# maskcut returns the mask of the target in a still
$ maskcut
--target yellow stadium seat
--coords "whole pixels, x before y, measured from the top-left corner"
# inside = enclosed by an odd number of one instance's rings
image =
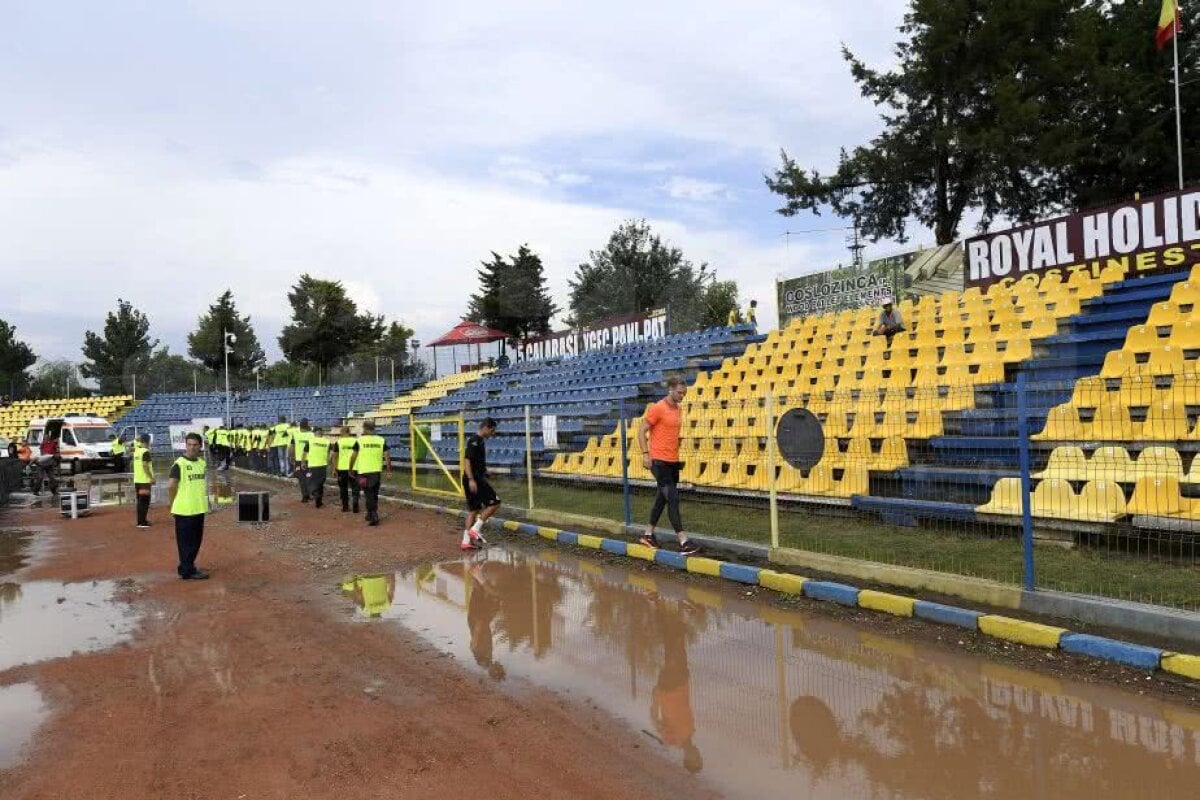
[[[1020,514],[1022,510],[1021,495],[1021,478],[1001,478],[994,485],[991,496],[988,502],[975,508],[978,512],[988,514],[1000,514],[1011,515]]]
[[[1189,280],[1178,283],[1172,288],[1170,300],[1178,306],[1189,305],[1195,305],[1200,302],[1200,283],[1196,283]]]
[[[1123,350],[1138,352],[1148,352],[1168,342],[1159,340],[1157,328],[1146,325],[1137,325],[1129,328]]]
[[[1108,396],[1105,380],[1098,376],[1086,376],[1078,379],[1073,391],[1071,405],[1077,408],[1094,408],[1107,402]]]
[[[1042,431],[1031,436],[1032,440],[1047,440],[1052,441],[1073,440],[1083,438],[1084,430],[1077,411],[1071,404],[1063,404],[1051,408],[1045,425]]]
[[[821,464],[816,464],[802,481],[800,491],[807,494],[830,494],[834,488],[833,470]]]
[[[1084,485],[1070,510],[1069,518],[1089,521],[1110,522],[1126,513],[1126,503],[1124,493],[1115,482],[1104,480],[1093,480]]]
[[[1088,463],[1084,477],[1105,479],[1111,481],[1133,481],[1137,476],[1136,465],[1125,446],[1104,446],[1096,449]]]
[[[1172,329],[1170,340],[1171,345],[1182,350],[1200,350],[1200,321],[1190,319],[1175,324]]]
[[[1096,440],[1112,440],[1125,441],[1137,438],[1135,434],[1136,429],[1131,417],[1127,406],[1117,403],[1111,403],[1097,408],[1091,423],[1087,425],[1089,438]]]
[[[1149,475],[1178,477],[1184,474],[1181,456],[1175,448],[1166,446],[1151,446],[1142,450],[1137,459],[1135,470],[1137,477]]]
[[[1188,420],[1184,406],[1175,404],[1172,400],[1157,401],[1148,407],[1146,417],[1136,434],[1138,439],[1156,441],[1171,441],[1187,438],[1189,431]]]
[[[1100,374],[1102,378],[1114,378],[1133,373],[1139,370],[1139,365],[1134,354],[1130,351],[1122,350],[1115,350],[1106,354]]]
[[[1038,479],[1057,478],[1069,480],[1085,480],[1088,474],[1088,462],[1083,450],[1077,446],[1057,446],[1051,453],[1045,469],[1031,476]]]
[[[1058,478],[1051,478],[1038,483],[1031,494],[1031,504],[1033,516],[1047,517],[1070,518],[1075,508],[1076,496],[1069,482]]]
[[[1180,482],[1177,477],[1167,476],[1147,476],[1138,478],[1131,498],[1127,506],[1127,512],[1136,515],[1159,516],[1173,516],[1184,512],[1184,503],[1180,490]]]
[[[1182,319],[1183,319],[1176,304],[1168,300],[1155,303],[1151,308],[1146,325],[1153,327],[1159,327],[1172,326]]]

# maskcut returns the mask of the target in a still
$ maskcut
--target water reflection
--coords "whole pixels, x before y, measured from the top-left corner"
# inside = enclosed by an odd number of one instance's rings
[[[22,750],[26,747],[36,731],[49,714],[38,688],[33,683],[20,683],[0,687],[0,719],[3,723],[0,727],[0,771],[16,766],[20,762]]]
[[[34,581],[21,584],[9,582],[0,585],[0,672],[15,666],[70,655],[76,652],[88,652],[107,648],[129,638],[136,627],[136,617],[129,605],[115,600],[116,584],[110,581],[65,584],[47,581]]]
[[[514,674],[548,687],[582,692],[661,743],[685,768],[702,774],[730,796],[781,796],[784,792],[814,797],[1011,798],[1144,797],[1152,784],[1155,798],[1194,797],[1200,784],[1200,712],[1114,688],[1055,679],[972,656],[874,635],[865,627],[735,599],[661,573],[602,566],[549,549],[540,553],[494,548],[471,559],[424,567],[412,573],[370,577],[347,583],[362,613],[406,622],[440,648],[482,668],[495,679]],[[383,588],[372,593],[358,586],[365,579]]]

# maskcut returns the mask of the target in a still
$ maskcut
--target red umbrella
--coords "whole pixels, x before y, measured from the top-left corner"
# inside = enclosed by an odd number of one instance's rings
[[[489,328],[468,320],[464,320],[447,333],[427,345],[431,347],[489,343],[510,338],[504,332]]]
[[[464,320],[447,333],[427,345],[430,348],[477,344],[477,359],[481,358],[478,346],[487,343],[509,339],[508,333],[489,328],[469,320]]]

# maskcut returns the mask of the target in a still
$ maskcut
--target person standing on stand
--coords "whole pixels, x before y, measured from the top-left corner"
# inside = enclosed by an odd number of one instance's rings
[[[373,420],[366,420],[363,424],[363,433],[353,448],[353,454],[348,468],[352,477],[359,482],[365,496],[366,520],[369,526],[378,526],[380,522],[378,511],[378,499],[382,477],[381,473],[385,465],[389,475],[391,471],[391,462],[384,438],[375,434],[375,425]]]
[[[656,480],[657,491],[646,531],[639,543],[654,548],[659,547],[655,534],[655,528],[665,508],[679,541],[679,552],[685,555],[694,555],[700,549],[689,539],[684,531],[680,510],[678,480],[683,465],[679,460],[679,446],[682,423],[681,404],[687,390],[686,380],[681,375],[673,375],[667,379],[667,396],[662,400],[649,406],[638,430],[638,439],[642,452],[645,467],[650,470]]]
[[[350,435],[349,429],[343,426],[340,430],[340,435],[334,445],[336,453],[335,469],[337,476],[342,512],[351,512],[350,497],[352,493],[353,505],[352,510],[355,514],[359,513],[360,497],[361,488],[356,480],[351,476],[350,467],[354,454],[354,449],[357,443],[357,437]]]
[[[171,468],[168,487],[171,504],[171,512],[174,518],[179,562],[177,570],[180,578],[184,580],[206,580],[210,576],[195,566],[195,560],[202,544],[205,517],[209,510],[209,504],[205,461],[200,457],[202,441],[199,434],[190,433],[185,436],[185,455],[177,459]]]
[[[308,480],[302,466],[306,456],[308,442],[313,435],[307,418],[301,418],[298,429],[292,433],[292,461],[295,467],[295,473],[301,493],[301,499],[302,503],[308,503],[310,499]]]
[[[306,447],[303,473],[308,480],[308,490],[313,499],[315,508],[322,508],[325,483],[326,481],[331,442],[324,434],[323,427],[314,427]]]
[[[134,442],[133,451],[133,474],[136,505],[136,526],[140,529],[148,529],[150,525],[148,518],[148,512],[150,505],[152,487],[155,479],[149,446],[150,440],[149,434],[143,434]]]

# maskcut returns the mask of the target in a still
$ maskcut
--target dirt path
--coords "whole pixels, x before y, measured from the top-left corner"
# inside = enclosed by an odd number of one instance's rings
[[[105,508],[79,521],[63,522],[50,512],[11,513],[0,526],[45,526],[50,552],[17,576],[19,581],[123,580],[123,598],[141,614],[141,625],[133,641],[108,650],[0,671],[0,687],[33,681],[53,710],[37,735],[31,756],[15,769],[0,772],[0,796],[8,800],[43,798],[344,798],[348,796],[451,798],[707,797],[707,790],[678,766],[657,757],[629,730],[595,709],[532,687],[498,686],[473,669],[466,669],[398,625],[357,624],[336,583],[346,573],[391,570],[458,553],[453,521],[441,516],[386,507],[384,526],[374,529],[332,507],[319,512],[276,495],[276,521],[260,531],[234,523],[230,510],[210,517],[199,564],[213,573],[209,582],[183,582],[174,577],[174,536],[165,508],[153,509],[151,531],[135,530],[131,508]]]

